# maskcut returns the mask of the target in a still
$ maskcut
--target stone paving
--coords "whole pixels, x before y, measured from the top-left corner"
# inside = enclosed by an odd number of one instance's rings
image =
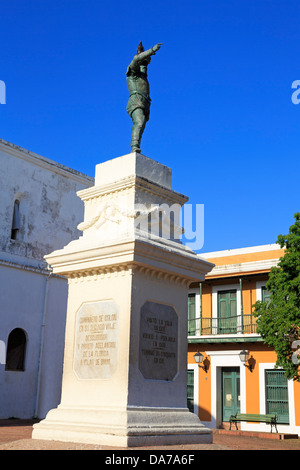
[[[300,439],[279,439],[277,435],[272,438],[269,434],[264,437],[254,435],[250,436],[239,433],[222,433],[222,431],[215,431],[213,434],[213,444],[166,446],[161,446],[125,449],[123,448],[114,448],[106,446],[81,444],[79,443],[67,443],[55,441],[51,441],[35,440],[31,439],[33,422],[29,420],[0,420],[0,450],[93,450],[116,451],[127,450],[133,452],[134,450],[187,451],[189,452],[201,450],[296,450],[300,450]]]

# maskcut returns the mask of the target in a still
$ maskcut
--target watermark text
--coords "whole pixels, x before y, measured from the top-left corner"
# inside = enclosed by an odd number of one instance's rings
[[[292,103],[296,105],[300,103],[300,96],[299,98],[300,92],[300,80],[294,80],[291,87],[292,89],[296,89],[297,90],[293,92],[291,97]]]
[[[0,80],[0,104],[6,104],[6,86],[4,81]]]
[[[195,251],[202,249],[204,244],[204,204],[185,204],[183,207],[178,204],[169,205],[165,203],[160,205],[152,204],[150,208],[142,204],[135,205],[135,210],[136,214],[135,221],[135,229],[149,236],[156,236],[171,240],[175,240],[180,241]]]

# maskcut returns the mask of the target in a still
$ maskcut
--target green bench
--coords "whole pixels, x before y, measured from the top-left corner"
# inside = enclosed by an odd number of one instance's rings
[[[271,434],[272,432],[273,425],[275,428],[277,433],[278,433],[277,426],[277,415],[275,414],[267,414],[263,415],[259,414],[246,414],[238,413],[236,414],[231,416],[230,419],[230,431],[232,423],[235,423],[236,429],[238,429],[237,424],[237,422],[243,421],[252,422],[261,422],[266,423],[271,425]]]

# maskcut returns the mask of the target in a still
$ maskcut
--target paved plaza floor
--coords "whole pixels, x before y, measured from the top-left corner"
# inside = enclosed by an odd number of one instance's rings
[[[161,446],[125,449],[123,448],[115,448],[98,445],[91,445],[76,443],[69,443],[54,441],[35,440],[31,439],[34,421],[26,420],[0,420],[0,450],[92,450],[117,451],[130,450],[131,453],[135,450],[185,451],[189,452],[203,450],[296,450],[300,450],[300,438],[286,439],[279,439],[279,436],[271,436],[266,433],[262,438],[262,433],[256,435],[253,432],[251,436],[242,433],[223,431],[217,431],[213,432],[213,444],[186,445],[168,446]]]

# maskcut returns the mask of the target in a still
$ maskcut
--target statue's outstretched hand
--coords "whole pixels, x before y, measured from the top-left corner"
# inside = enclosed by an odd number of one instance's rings
[[[154,52],[158,51],[163,43],[159,43],[157,44],[152,48]]]

